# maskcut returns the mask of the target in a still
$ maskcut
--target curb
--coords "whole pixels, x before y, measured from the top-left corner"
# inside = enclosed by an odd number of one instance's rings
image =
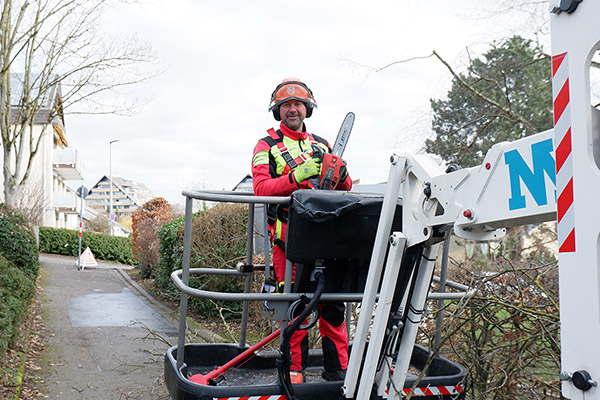
[[[178,313],[170,309],[162,303],[157,300],[136,282],[121,268],[116,268],[116,269],[124,279],[129,286],[143,296],[155,306],[162,315],[166,314],[171,321],[171,322],[179,320],[173,315]]]

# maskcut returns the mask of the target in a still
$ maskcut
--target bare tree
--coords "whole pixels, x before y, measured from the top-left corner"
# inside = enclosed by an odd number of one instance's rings
[[[84,226],[84,230],[98,233],[109,234],[109,221],[106,215],[102,214],[98,214],[95,218],[88,221],[86,219]]]
[[[443,329],[441,352],[467,369],[469,386],[467,398],[476,400],[535,399],[562,399],[557,372],[560,366],[558,287],[558,265],[556,260],[541,262],[534,260],[519,260],[521,254],[516,254],[516,259],[511,259],[510,254],[504,253],[501,261],[490,262],[485,265],[476,265],[472,259],[451,268],[450,275],[460,282],[466,282],[478,292],[473,298],[465,302],[447,302],[445,310],[447,317]],[[425,336],[433,333],[433,320],[429,319],[429,327],[424,323]],[[434,343],[429,335],[427,342]],[[433,305],[432,310],[437,311]]]
[[[20,191],[19,195],[16,199],[14,206],[26,219],[31,226],[43,224],[44,210],[44,206],[48,201],[47,194],[45,194],[41,187],[41,183],[35,180],[26,186]]]
[[[108,105],[101,102],[102,94],[148,79],[150,75],[139,71],[139,65],[149,61],[149,50],[133,41],[121,42],[106,39],[98,30],[101,16],[111,1],[95,0],[3,0],[0,21],[0,130],[3,154],[4,200],[9,205],[14,204],[23,186],[29,179],[33,160],[39,149],[42,135],[50,125],[60,133],[64,120],[64,111],[83,113],[111,113],[128,111],[132,105]],[[34,129],[34,124],[41,125],[42,129]]]

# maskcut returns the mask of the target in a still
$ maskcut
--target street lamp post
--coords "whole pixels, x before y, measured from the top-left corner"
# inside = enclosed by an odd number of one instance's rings
[[[113,236],[114,232],[113,225],[114,223],[112,218],[113,212],[113,189],[112,166],[112,144],[119,141],[119,139],[114,139],[109,142],[109,173],[110,185],[109,194],[110,198],[109,213],[109,222],[110,236]]]

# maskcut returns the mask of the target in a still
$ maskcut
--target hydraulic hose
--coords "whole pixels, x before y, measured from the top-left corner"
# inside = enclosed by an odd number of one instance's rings
[[[291,383],[290,374],[291,357],[290,352],[291,349],[290,340],[294,332],[297,331],[303,322],[312,312],[317,305],[324,291],[325,285],[325,277],[322,271],[315,272],[315,278],[317,282],[317,286],[313,296],[306,307],[290,325],[284,329],[280,346],[280,357],[277,361],[279,383],[285,395],[288,400],[297,400],[294,394],[294,390]]]

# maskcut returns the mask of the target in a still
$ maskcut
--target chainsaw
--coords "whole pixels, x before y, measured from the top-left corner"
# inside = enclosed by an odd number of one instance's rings
[[[354,113],[349,112],[346,116],[341,126],[339,131],[331,153],[325,153],[318,145],[313,145],[313,157],[321,158],[322,162],[320,177],[314,177],[309,180],[313,187],[324,190],[334,190],[346,172],[346,162],[341,158],[344,151],[352,129],[355,117]]]

